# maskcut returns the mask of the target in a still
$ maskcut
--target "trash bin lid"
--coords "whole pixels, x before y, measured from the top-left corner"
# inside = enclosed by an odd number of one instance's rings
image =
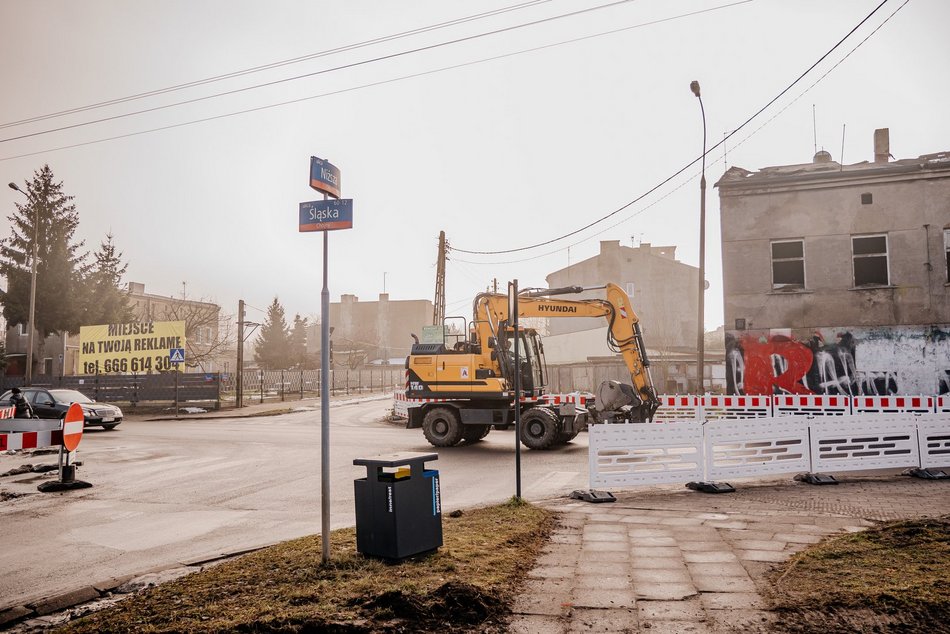
[[[412,452],[394,452],[396,453],[384,454],[371,457],[354,459],[353,465],[373,466],[392,467],[409,464],[415,462],[421,462],[438,459],[438,453]]]

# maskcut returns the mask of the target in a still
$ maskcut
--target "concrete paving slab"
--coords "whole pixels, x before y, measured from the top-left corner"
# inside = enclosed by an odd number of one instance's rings
[[[752,580],[747,576],[692,575],[692,582],[700,592],[708,592],[723,593],[734,592],[751,593],[756,592],[756,588]]]
[[[761,609],[766,607],[766,602],[761,596],[754,592],[743,593],[739,592],[720,593],[712,592],[705,592],[700,594],[700,602],[706,610],[730,610],[753,609]]]
[[[627,590],[598,590],[582,588],[575,588],[573,594],[571,601],[575,607],[584,608],[614,609],[617,608],[631,608],[635,607],[635,596],[633,591]]]
[[[644,582],[644,583],[634,583],[634,589],[637,599],[642,600],[662,600],[675,601],[687,599],[698,595],[698,591],[695,586],[690,583],[666,583]]]
[[[516,615],[508,622],[508,630],[509,634],[537,634],[541,633],[550,634],[563,634],[566,630],[566,625],[564,621],[558,617],[537,615]]]
[[[575,579],[575,586],[589,590],[629,590],[631,587],[631,578],[627,576],[584,575],[577,575]]]
[[[692,578],[687,569],[648,569],[634,568],[630,574],[630,578],[635,582],[639,584],[658,583],[677,583],[686,584],[691,583]]]
[[[570,624],[567,631],[572,634],[581,632],[588,633],[634,633],[639,631],[638,624],[638,616],[636,610],[630,609],[594,609],[578,608],[573,611]]]
[[[645,570],[650,569],[677,570],[686,570],[686,566],[682,558],[664,557],[645,557],[637,556],[630,559],[631,566],[635,569]]]
[[[780,563],[787,559],[789,554],[784,552],[778,551],[752,550],[740,550],[735,553],[740,559],[745,560]]]
[[[729,550],[713,550],[709,551],[687,551],[683,552],[683,558],[686,563],[723,563],[738,562],[739,559],[735,553]]]
[[[601,575],[617,577],[629,577],[630,570],[629,561],[580,561],[575,569],[578,576],[589,575]]]
[[[661,546],[642,546],[635,544],[630,547],[631,554],[635,557],[650,557],[655,558],[659,557],[676,558],[680,558],[682,554],[678,547],[674,546],[669,547]]]
[[[644,600],[638,601],[637,605],[639,612],[640,621],[669,620],[692,621],[703,621],[706,617],[705,611],[699,598],[680,601],[648,601]]]
[[[698,576],[746,577],[748,577],[747,571],[741,564],[737,562],[694,563],[688,563],[687,567],[691,575]]]

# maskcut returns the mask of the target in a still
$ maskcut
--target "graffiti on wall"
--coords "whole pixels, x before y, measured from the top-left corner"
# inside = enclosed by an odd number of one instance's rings
[[[790,331],[731,331],[726,333],[726,359],[727,389],[730,394],[817,394],[837,395],[950,394],[950,328],[929,326],[925,327],[860,328],[823,328],[808,332],[794,333]]]

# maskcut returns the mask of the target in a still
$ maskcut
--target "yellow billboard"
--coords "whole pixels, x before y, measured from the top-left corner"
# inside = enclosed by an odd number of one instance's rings
[[[79,366],[81,374],[112,373],[144,373],[168,371],[176,369],[183,370],[182,364],[172,364],[171,352],[176,349],[184,349],[186,341],[184,321],[155,321],[120,324],[85,326],[80,327],[80,349]]]

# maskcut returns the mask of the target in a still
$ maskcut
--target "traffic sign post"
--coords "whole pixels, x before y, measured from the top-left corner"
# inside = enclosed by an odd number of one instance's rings
[[[174,368],[175,382],[174,388],[175,398],[175,414],[176,420],[179,416],[179,364],[184,363],[185,359],[185,353],[184,348],[171,348],[169,351],[169,359]]]
[[[73,403],[65,414],[62,424],[62,444],[60,448],[59,465],[59,481],[42,483],[37,487],[40,492],[51,492],[92,487],[91,483],[75,480],[75,465],[70,464],[70,454],[76,450],[81,440],[84,428],[85,415],[79,403]]]
[[[312,156],[310,167],[310,187],[324,194],[324,200],[299,203],[299,232],[323,231],[323,285],[321,296],[321,517],[322,563],[328,563],[330,556],[329,427],[329,387],[330,367],[328,263],[328,231],[353,228],[353,201],[348,199],[341,200],[340,170],[326,160]],[[337,200],[329,200],[330,195]]]

